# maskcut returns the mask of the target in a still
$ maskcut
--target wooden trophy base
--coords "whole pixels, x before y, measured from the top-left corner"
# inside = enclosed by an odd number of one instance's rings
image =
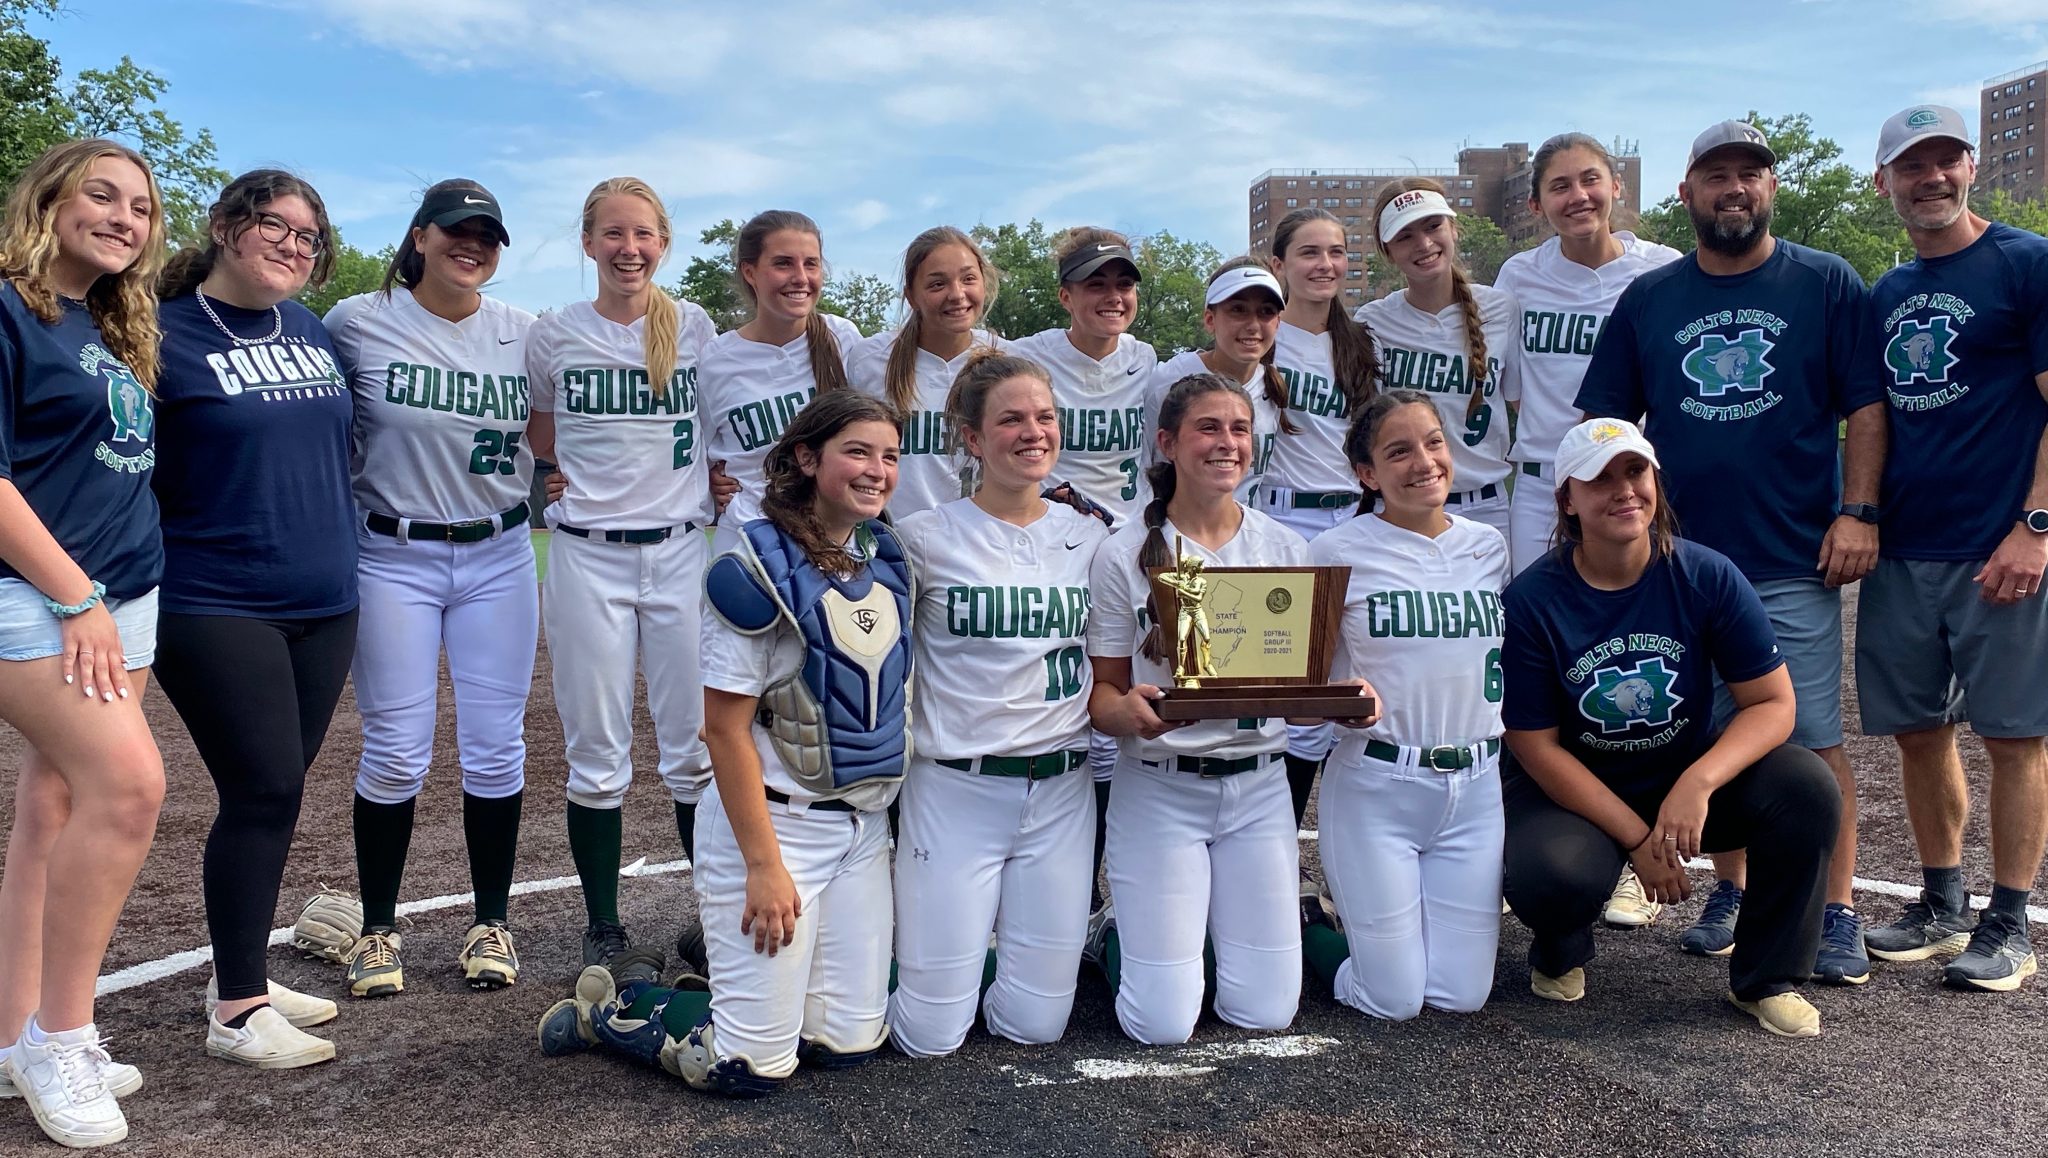
[[[1346,719],[1370,716],[1376,705],[1373,698],[1361,695],[1358,684],[1308,684],[1274,685],[1270,684],[1167,689],[1151,706],[1160,720],[1173,721],[1265,717]]]

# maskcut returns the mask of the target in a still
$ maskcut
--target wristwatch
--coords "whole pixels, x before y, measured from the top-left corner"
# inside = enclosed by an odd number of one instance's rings
[[[1880,520],[1880,510],[1877,505],[1865,503],[1843,503],[1838,510],[1839,515],[1850,517],[1867,524],[1877,524]]]
[[[2031,531],[2041,534],[2048,534],[2048,507],[2027,511],[2024,517],[2025,524]]]

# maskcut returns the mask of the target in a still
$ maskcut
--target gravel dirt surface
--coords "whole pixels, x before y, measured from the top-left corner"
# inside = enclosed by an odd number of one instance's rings
[[[1677,952],[1696,900],[1643,931],[1602,931],[1586,1001],[1566,1007],[1535,999],[1527,988],[1525,931],[1508,919],[1494,998],[1482,1013],[1381,1024],[1309,988],[1291,1035],[1251,1035],[1206,1018],[1187,1049],[1144,1049],[1122,1038],[1101,979],[1085,977],[1066,1041],[1029,1049],[977,1033],[955,1058],[916,1063],[890,1053],[857,1070],[800,1075],[767,1101],[734,1105],[698,1095],[666,1075],[599,1054],[550,1061],[533,1044],[535,1019],[570,986],[579,963],[580,897],[567,888],[514,898],[513,915],[524,971],[516,988],[490,994],[467,991],[453,965],[469,915],[465,905],[422,914],[406,936],[408,990],[394,1000],[348,1000],[339,968],[274,949],[274,978],[343,1001],[342,1018],[319,1031],[338,1042],[337,1062],[264,1074],[204,1057],[203,967],[104,997],[96,1015],[117,1056],[143,1068],[147,1085],[126,1102],[133,1154],[258,1155],[344,1151],[382,1155],[734,1154],[1087,1155],[1683,1155],[2038,1154],[2048,1151],[2048,1006],[2041,981],[2009,996],[1943,991],[1931,966],[1882,966],[1862,989],[1808,989],[1826,1022],[1819,1041],[1778,1041],[1724,1003],[1725,966]],[[115,936],[108,972],[206,944],[197,873],[214,794],[177,717],[153,688],[148,703],[169,768],[170,790],[157,840]],[[359,734],[352,698],[345,698],[310,783],[276,923],[285,926],[320,882],[354,888],[348,809]],[[562,815],[565,768],[543,649],[528,715],[529,781],[518,880],[571,875]],[[459,790],[444,686],[442,743],[419,811],[405,900],[467,891]],[[1862,876],[1907,883],[1918,880],[1890,742],[1853,737],[1849,749],[1864,786]],[[624,915],[642,941],[665,945],[694,907],[684,874],[625,880]],[[654,776],[642,775],[627,802],[625,860],[678,858],[671,810]],[[1964,752],[1976,803],[1965,862],[1972,888],[1988,889],[1982,748],[1966,737]],[[54,1153],[19,1101],[0,1102],[0,1155]],[[1890,920],[1901,902],[1873,894],[1863,900],[1869,920]],[[637,764],[651,771],[654,753],[643,715]]]

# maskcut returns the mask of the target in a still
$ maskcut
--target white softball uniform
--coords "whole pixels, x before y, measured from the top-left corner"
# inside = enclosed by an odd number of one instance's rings
[[[1279,432],[1279,410],[1266,395],[1263,366],[1255,365],[1250,377],[1239,383],[1251,398],[1253,421],[1253,462],[1245,480],[1236,491],[1239,502],[1252,502],[1271,462]],[[1161,364],[1153,374],[1146,407],[1146,427],[1148,431],[1160,430],[1158,419],[1166,394],[1173,384],[1188,376],[1211,373],[1199,352],[1186,351]],[[1147,463],[1157,461],[1159,457],[1157,439],[1152,438]]]
[[[888,807],[897,795],[900,779],[866,779],[833,796],[851,811],[818,806],[821,799],[802,795],[763,727],[752,728],[765,788],[790,799],[767,802],[782,861],[797,890],[801,907],[793,941],[773,956],[755,952],[752,937],[739,931],[746,904],[747,868],[714,780],[698,807],[694,876],[712,978],[712,1014],[719,1060],[744,1057],[760,1077],[785,1078],[795,1069],[798,1044],[809,1040],[841,1054],[877,1049],[886,1036],[887,985],[893,933]],[[805,650],[796,629],[785,621],[753,637],[738,633],[706,606],[703,613],[702,662],[704,687],[754,697],[801,667]]]
[[[1454,512],[1508,532],[1509,422],[1507,403],[1520,399],[1520,345],[1515,300],[1491,286],[1469,286],[1480,312],[1488,366],[1470,366],[1463,308],[1456,302],[1431,315],[1410,303],[1405,289],[1359,307],[1357,318],[1372,328],[1381,365],[1380,389],[1412,389],[1427,394],[1437,408],[1447,437],[1454,473],[1450,506]],[[1478,411],[1468,416],[1468,404],[1476,390],[1485,398]]]
[[[713,510],[697,418],[697,362],[716,331],[706,312],[693,303],[680,301],[676,367],[663,385],[652,388],[644,363],[645,317],[626,326],[604,317],[586,300],[537,320],[528,338],[527,360],[534,409],[554,414],[556,455],[569,487],[547,512],[556,529],[541,606],[553,665],[553,689],[564,732],[570,800],[589,808],[619,808],[630,783],[635,667],[645,671],[662,777],[674,800],[695,803],[709,779],[709,755],[702,741],[703,703],[699,663],[700,603],[707,544],[701,530]]]
[[[767,455],[791,420],[814,396],[818,387],[811,369],[808,331],[782,346],[748,340],[735,329],[717,335],[705,348],[698,365],[699,410],[708,432],[706,462],[724,462],[724,473],[740,482],[741,489],[719,518],[721,524],[736,528],[759,516]],[[857,326],[843,318],[825,313],[823,319],[838,344],[841,361],[863,338]]]
[[[1099,362],[1075,348],[1066,330],[1054,328],[1012,342],[1007,351],[1032,359],[1049,372],[1060,420],[1062,444],[1055,480],[1069,482],[1080,494],[1115,514],[1118,528],[1137,520],[1150,495],[1143,474],[1151,442],[1145,407],[1158,356],[1151,346],[1126,333],[1119,336],[1116,350]]]
[[[1256,500],[1259,509],[1309,539],[1352,516],[1362,489],[1346,458],[1343,445],[1350,423],[1348,400],[1336,380],[1329,333],[1312,334],[1282,320],[1276,335],[1275,365],[1288,391],[1288,415],[1298,430],[1279,434]]]
[[[1613,235],[1623,244],[1623,255],[1595,269],[1565,258],[1557,237],[1505,261],[1496,280],[1496,288],[1513,296],[1520,309],[1518,324],[1523,383],[1511,459],[1519,465],[1511,514],[1510,542],[1513,567],[1517,574],[1548,550],[1555,530],[1555,475],[1552,467],[1558,443],[1579,418],[1574,402],[1596,343],[1621,292],[1641,274],[1683,256],[1677,250],[1618,231]]]
[[[1337,999],[1376,1017],[1406,1020],[1426,1005],[1466,1013],[1481,1008],[1493,984],[1498,943],[1504,820],[1498,765],[1503,617],[1499,594],[1510,576],[1507,544],[1496,528],[1452,514],[1449,529],[1434,538],[1405,530],[1370,513],[1318,538],[1309,550],[1315,564],[1351,567],[1333,678],[1365,678],[1382,696],[1383,718],[1368,730],[1343,729],[1323,777],[1319,818],[1322,865],[1352,952],[1335,976]]]
[[[955,378],[976,353],[1001,343],[991,332],[977,330],[968,349],[950,361],[920,348],[914,356],[915,401],[905,418],[898,482],[888,505],[892,517],[899,519],[970,495],[975,471],[971,456],[953,447],[951,419],[946,412],[946,402]],[[888,401],[887,366],[900,332],[890,330],[863,340],[847,355],[847,373],[851,386],[873,397]]]
[[[1055,503],[1027,527],[1004,522],[964,498],[903,519],[898,533],[917,567],[915,758],[903,786],[895,868],[898,986],[889,1003],[893,1043],[909,1056],[938,1056],[959,1049],[973,1025],[991,930],[996,935],[997,975],[981,1005],[991,1032],[1026,1044],[1058,1040],[1071,1012],[1088,915],[1095,808],[1091,779],[1079,770],[1089,739],[1088,700],[1093,678],[1085,653],[1093,556],[1108,532],[1099,520]]]
[[[1182,1043],[1191,1035],[1202,1005],[1205,933],[1216,955],[1215,1011],[1225,1021],[1247,1028],[1279,1030],[1293,1021],[1302,977],[1297,893],[1300,849],[1281,755],[1287,733],[1281,718],[1199,721],[1155,738],[1123,737],[1107,814],[1106,870],[1117,915],[1123,965],[1115,1008],[1125,1033],[1146,1044]],[[1170,667],[1139,650],[1152,618],[1144,608],[1149,583],[1138,561],[1148,528],[1138,523],[1115,533],[1100,549],[1091,573],[1094,597],[1088,640],[1089,655],[1130,659],[1134,682],[1170,687]],[[1302,536],[1257,512],[1243,507],[1243,525],[1222,550],[1212,552],[1189,539],[1184,545],[1212,567],[1305,565],[1309,556]],[[1220,576],[1212,583],[1211,606],[1224,607],[1243,594]],[[1171,552],[1178,532],[1169,521],[1160,529]]]
[[[432,759],[441,654],[445,648],[455,699],[458,747],[465,792],[488,799],[509,797],[524,789],[524,718],[538,635],[538,596],[528,522],[505,527],[501,516],[525,504],[533,467],[522,443],[530,413],[524,344],[534,316],[485,296],[475,314],[452,323],[419,306],[406,289],[345,298],[325,318],[354,397],[352,490],[362,512],[398,518],[400,534],[384,535],[358,524],[360,613],[352,674],[364,731],[355,791],[373,803],[399,804],[418,795]],[[493,520],[491,536],[468,544],[412,538],[411,523],[447,524]]]

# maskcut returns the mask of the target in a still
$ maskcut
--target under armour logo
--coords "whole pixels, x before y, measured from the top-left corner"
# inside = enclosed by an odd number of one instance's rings
[[[914,847],[912,850],[912,856],[916,859],[928,862],[930,858],[928,850]]]
[[[864,608],[853,611],[852,618],[854,623],[865,633],[872,633],[879,620],[878,614],[873,609]]]

